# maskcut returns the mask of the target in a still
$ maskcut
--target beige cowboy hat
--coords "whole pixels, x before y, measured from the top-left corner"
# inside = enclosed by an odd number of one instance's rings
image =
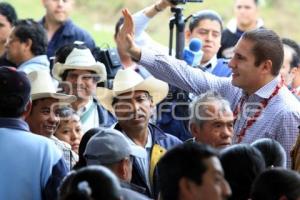
[[[86,49],[82,49],[74,48],[70,54],[68,56],[64,64],[59,62],[55,63],[52,72],[54,78],[60,81],[62,81],[61,77],[65,70],[74,69],[85,70],[89,70],[95,72],[98,76],[99,74],[100,78],[98,82],[105,81],[107,76],[106,68],[105,67],[103,63],[96,61],[91,52],[88,48]]]
[[[168,84],[155,78],[151,76],[145,79],[142,78],[138,73],[133,70],[128,68],[129,69],[122,69],[118,70],[113,83],[113,88],[112,90],[102,87],[98,87],[96,91],[96,95],[101,104],[109,111],[113,112],[112,102],[114,97],[128,92],[135,91],[147,91],[152,96],[153,104],[155,105],[161,101],[167,96],[168,92]]]
[[[68,95],[61,93],[57,93],[57,89],[54,84],[49,71],[45,70],[42,70],[38,71],[33,71],[27,75],[31,83],[31,99],[34,100],[45,98],[52,98],[57,99],[60,101],[71,103],[75,101],[76,101],[76,97],[73,95]]]

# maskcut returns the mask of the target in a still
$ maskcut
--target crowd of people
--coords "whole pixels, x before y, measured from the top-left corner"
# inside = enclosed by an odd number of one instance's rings
[[[19,200],[144,200],[148,199],[163,200],[219,200],[223,199],[242,200],[295,200],[300,198],[300,102],[300,45],[290,38],[282,38],[275,32],[267,28],[258,14],[259,0],[234,0],[234,17],[225,29],[221,15],[214,10],[202,10],[192,15],[185,32],[185,40],[188,45],[195,37],[202,41],[203,56],[197,65],[191,66],[185,61],[168,55],[167,48],[152,39],[145,30],[151,19],[168,8],[177,7],[172,0],[157,0],[137,13],[132,14],[124,7],[121,18],[116,22],[114,37],[118,56],[122,65],[115,74],[112,85],[108,84],[108,65],[99,61],[99,55],[94,55],[97,46],[88,32],[76,25],[70,17],[75,0],[42,0],[46,14],[38,21],[31,19],[19,19],[13,5],[0,1],[0,199]]]

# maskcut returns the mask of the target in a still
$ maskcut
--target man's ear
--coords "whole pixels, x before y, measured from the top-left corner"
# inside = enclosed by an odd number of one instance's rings
[[[294,75],[295,73],[296,75],[296,72],[300,69],[297,67],[292,67],[290,71],[290,73]]]
[[[26,43],[25,41],[24,43],[26,47],[26,49],[27,49],[31,52],[32,43],[33,43],[32,39],[27,39]]]
[[[184,177],[182,177],[179,181],[178,185],[179,187],[179,195],[181,198],[182,199],[193,199],[193,187],[194,189],[193,185],[194,183],[190,180]]]
[[[130,173],[129,169],[130,163],[130,159],[124,158],[125,159],[121,160],[117,166],[117,170],[119,175],[121,176],[122,180],[128,180],[128,177],[131,176]]]
[[[32,108],[32,101],[30,100],[27,104],[24,111],[22,116],[24,120],[27,119],[31,112]]]
[[[263,73],[268,74],[272,74],[273,65],[272,61],[268,59],[268,60],[263,61],[263,67],[262,65]]]
[[[189,29],[186,29],[185,34],[186,42],[190,40],[191,38],[191,33]]]
[[[200,133],[200,129],[198,125],[193,122],[191,124],[190,122],[189,129],[190,127],[190,131],[192,135],[192,136],[197,138],[197,137]]]

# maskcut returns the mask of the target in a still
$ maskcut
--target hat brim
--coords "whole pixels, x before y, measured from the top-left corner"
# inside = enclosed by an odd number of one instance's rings
[[[113,99],[113,98],[118,96],[119,95],[129,92],[138,91],[146,91],[152,96],[153,104],[155,105],[162,101],[167,95],[169,89],[168,84],[155,78],[151,76],[151,77],[146,78],[144,81],[137,85],[131,88],[125,89],[127,90],[118,91],[114,91],[106,88],[100,87],[99,86],[96,90],[96,95],[101,104],[102,105],[108,110],[114,114],[114,110],[112,105]]]
[[[54,78],[60,81],[62,81],[62,77],[63,73],[67,70],[77,70],[75,69],[82,70],[92,71],[94,72],[101,77],[100,78],[98,82],[102,82],[106,80],[107,79],[107,75],[105,66],[102,63],[98,62],[97,61],[95,65],[87,66],[86,66],[66,65],[61,63],[56,63],[53,68],[52,73]]]
[[[46,98],[51,98],[56,99],[60,102],[72,103],[72,102],[76,101],[76,96],[72,95],[68,95],[60,93],[36,93],[38,94],[33,94],[31,95],[31,99],[34,100]]]

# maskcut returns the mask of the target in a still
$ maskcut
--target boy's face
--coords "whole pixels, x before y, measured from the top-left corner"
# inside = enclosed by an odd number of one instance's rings
[[[194,28],[192,32],[188,31],[187,32],[186,34],[188,41],[193,38],[198,38],[202,40],[203,46],[202,45],[203,57],[201,63],[202,65],[210,60],[216,55],[218,51],[221,46],[221,26],[218,21],[214,20],[206,19],[202,19],[204,20],[199,21],[197,27]]]

